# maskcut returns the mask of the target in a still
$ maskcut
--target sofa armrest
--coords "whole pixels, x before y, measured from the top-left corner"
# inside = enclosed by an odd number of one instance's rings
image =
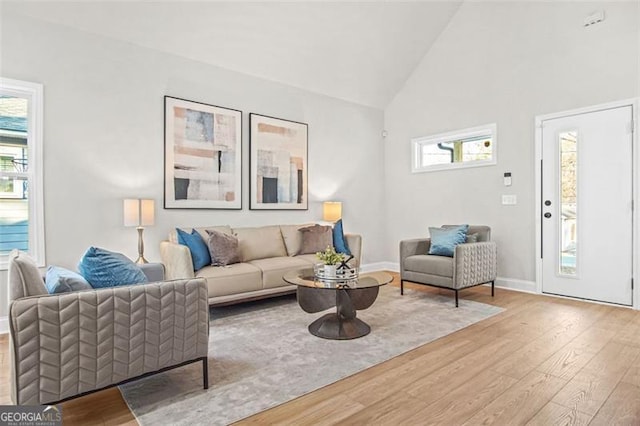
[[[139,264],[138,266],[143,272],[147,278],[148,282],[153,282],[164,281],[165,277],[165,269],[163,263],[147,263],[145,264]]]
[[[118,383],[151,372],[207,356],[209,323],[207,287],[204,279],[193,279],[115,287],[96,290],[22,298],[11,302],[9,313],[12,361],[11,370],[12,399],[15,404],[46,404]]]
[[[414,239],[404,240],[400,241],[399,248],[399,260],[401,272],[404,268],[403,267],[404,259],[410,256],[422,254],[427,254],[430,248],[431,242],[430,238],[422,238],[418,239]]]
[[[357,234],[345,234],[345,239],[348,247],[351,253],[354,257],[352,260],[352,262],[356,261],[354,266],[359,267],[361,264],[362,240],[361,235]]]
[[[189,248],[186,246],[166,241],[162,241],[160,244],[160,253],[162,261],[165,267],[165,272],[167,280],[193,278],[195,277],[191,255]]]
[[[497,249],[496,242],[487,242],[469,243],[456,245],[454,255],[454,284],[455,288],[463,288],[496,280],[497,272]]]

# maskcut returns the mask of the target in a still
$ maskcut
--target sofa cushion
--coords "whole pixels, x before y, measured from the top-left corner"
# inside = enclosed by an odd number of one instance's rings
[[[23,297],[47,294],[47,290],[40,272],[34,260],[27,254],[18,250],[13,250],[9,255],[8,271],[9,289],[9,300],[15,300]]]
[[[206,230],[208,229],[226,233],[228,234],[232,234],[231,228],[227,224],[222,226],[214,226],[193,228],[200,234],[205,242],[207,238]],[[168,240],[173,243],[179,243],[177,236],[177,229],[180,229],[188,233],[192,232],[190,228],[177,228],[170,231],[168,236]]]
[[[453,258],[449,257],[434,255],[413,255],[404,259],[404,269],[408,271],[420,272],[421,273],[446,277],[453,277],[453,267],[454,265]]]
[[[468,225],[467,235],[473,234],[477,234],[477,242],[484,242],[491,241],[491,227],[484,225]],[[461,225],[442,225],[442,228],[446,228],[457,227]]]
[[[429,227],[429,231],[431,240],[431,243],[428,254],[453,257],[456,245],[461,244],[466,242],[466,238],[468,227],[468,225],[462,225],[455,227],[441,228]]]
[[[262,273],[258,267],[245,263],[237,263],[226,266],[208,266],[200,270],[196,273],[196,277],[201,278],[205,278],[207,282],[208,294],[209,298],[214,297],[260,290],[263,288],[262,283]]]
[[[211,265],[216,266],[224,266],[240,262],[240,258],[238,248],[238,239],[236,236],[227,234],[213,230],[207,229],[208,239],[207,244],[211,258]]]
[[[218,226],[200,227],[194,228],[196,232],[198,232],[205,242],[208,241],[208,237],[207,230],[210,230],[219,232],[230,235],[234,235],[231,227],[227,225],[222,225],[224,226]]]
[[[50,294],[62,293],[83,290],[92,289],[91,285],[79,274],[70,270],[61,267],[53,266],[48,266],[46,273],[45,286]]]
[[[318,252],[323,251],[329,246],[333,246],[333,239],[332,228],[329,226],[315,225],[302,228],[298,231],[302,234],[302,242],[300,250],[297,254],[314,254]]]
[[[90,283],[93,288],[100,288],[143,283],[148,282],[147,277],[135,263],[122,254],[95,247],[90,247],[84,255],[79,264],[78,269],[81,275]]]
[[[239,241],[239,246],[240,256],[243,262],[247,262],[257,259],[261,259],[275,257],[288,256],[279,226],[263,226],[265,227],[245,228],[237,228],[233,230]]]
[[[298,258],[285,256],[286,257],[278,257],[254,260],[248,263],[262,270],[263,288],[271,288],[290,285],[283,280],[284,274],[292,270],[310,268],[311,266],[309,262]]]
[[[294,256],[298,254],[300,250],[302,243],[302,234],[299,229],[314,225],[312,224],[301,224],[299,225],[281,225],[280,227],[281,231],[288,255],[290,256]]]
[[[338,253],[346,254],[347,256],[351,256],[351,252],[346,241],[343,230],[343,223],[341,218],[335,224],[332,231],[333,237],[333,245]]]
[[[212,263],[209,250],[205,241],[198,232],[194,228],[190,234],[180,229],[176,229],[177,233],[178,243],[188,247],[191,255],[193,270],[196,271]]]

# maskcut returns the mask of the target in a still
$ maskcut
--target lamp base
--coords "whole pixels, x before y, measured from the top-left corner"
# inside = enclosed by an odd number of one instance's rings
[[[143,232],[144,228],[140,226],[136,228],[138,232],[138,250],[139,256],[136,261],[135,263],[138,264],[145,264],[149,263],[144,257],[144,251]]]

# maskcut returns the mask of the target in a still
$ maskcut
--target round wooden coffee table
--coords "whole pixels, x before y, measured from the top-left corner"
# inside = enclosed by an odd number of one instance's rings
[[[369,334],[370,326],[363,321],[356,317],[356,311],[369,308],[377,298],[379,287],[392,282],[393,278],[389,273],[378,272],[363,274],[352,280],[342,280],[322,279],[315,277],[313,268],[290,272],[284,275],[284,280],[291,284],[297,285],[297,300],[302,309],[308,313],[317,313],[335,306],[336,312],[328,313],[311,323],[308,328],[310,333],[319,337],[336,340],[345,340],[358,338]]]

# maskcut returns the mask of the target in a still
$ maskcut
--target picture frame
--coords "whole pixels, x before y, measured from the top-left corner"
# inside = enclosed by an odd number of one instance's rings
[[[308,210],[308,125],[304,123],[272,117],[250,112],[250,210]]]
[[[164,190],[164,209],[242,209],[242,111],[169,96],[164,96],[165,123]]]

